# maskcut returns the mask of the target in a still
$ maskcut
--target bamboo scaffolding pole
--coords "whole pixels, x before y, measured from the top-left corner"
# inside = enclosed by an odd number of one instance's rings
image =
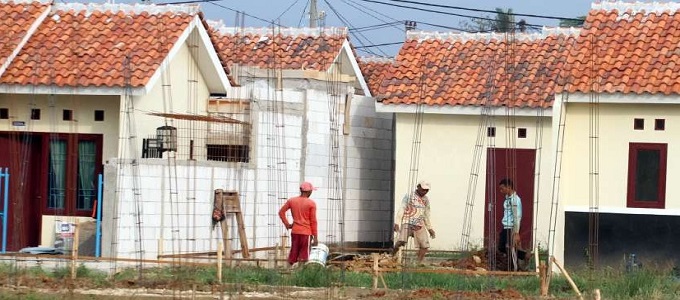
[[[192,252],[188,253],[174,254],[159,255],[156,257],[161,258],[172,258],[185,257],[192,258],[190,257],[209,256],[213,256],[215,255],[217,251],[210,251],[208,252]],[[263,251],[274,250],[279,249],[275,246],[271,246],[269,247],[264,247],[249,249],[249,252],[258,252]],[[231,250],[232,254],[236,254],[242,252],[241,248],[235,250]]]
[[[561,265],[556,259],[553,255],[551,259],[553,263],[557,266],[564,275],[568,281],[572,288],[578,296],[578,298],[582,300],[584,298],[583,297],[580,291],[568,273]]]
[[[76,279],[77,275],[77,269],[76,267],[78,258],[79,242],[79,236],[80,230],[79,221],[77,218],[75,221],[75,225],[73,241],[72,249],[71,256],[72,254],[71,263],[71,277],[72,279]]]
[[[95,257],[92,256],[79,256],[78,261],[99,262],[131,262],[138,263],[140,262],[145,263],[168,264],[192,265],[201,266],[211,266],[215,264],[213,262],[205,263],[183,261],[179,262],[172,260],[154,260],[126,258]],[[15,260],[18,258],[23,258],[39,260],[65,260],[69,261],[73,258],[69,255],[41,255],[29,254],[7,253],[5,254],[0,254],[0,257],[6,257],[6,259],[0,258],[0,260]],[[243,258],[223,258],[223,261],[236,261],[259,262],[267,262],[267,259]],[[212,260],[215,258],[209,257],[197,257],[193,259],[201,259]],[[286,261],[285,259],[281,259],[281,261]]]

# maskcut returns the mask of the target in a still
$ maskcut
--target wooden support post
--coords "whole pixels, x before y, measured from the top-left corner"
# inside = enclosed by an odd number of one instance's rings
[[[280,256],[282,257],[286,257],[286,253],[288,238],[288,236],[284,235],[283,235],[279,238],[281,238],[281,241],[280,246],[281,244],[280,252],[281,250]]]
[[[548,273],[547,266],[544,261],[541,261],[539,267],[539,274],[540,292],[540,296],[543,297],[547,297],[549,292],[548,287]]]
[[[387,288],[387,286],[379,267],[380,255],[377,253],[372,253],[371,255],[373,263],[372,269],[373,271],[373,289],[378,289],[378,280],[380,280],[380,282],[383,287],[383,288]]]
[[[279,247],[280,247],[278,243],[274,246],[276,247],[275,254],[274,267],[275,269],[278,268],[278,262],[281,256],[280,255],[281,251]]]
[[[75,221],[75,226],[74,233],[72,250],[71,271],[71,277],[72,279],[76,279],[77,275],[77,270],[76,266],[77,266],[79,242],[79,236],[80,230],[79,221],[77,218]]]
[[[222,243],[218,243],[217,248],[217,278],[219,283],[221,284],[222,282],[222,272],[223,258],[222,254],[223,250]]]
[[[534,254],[535,270],[538,274],[540,272],[539,267],[539,251],[538,247],[535,247],[534,250]]]
[[[600,289],[595,289],[594,292],[595,296],[595,300],[601,300],[601,296]]]
[[[572,288],[578,296],[579,299],[583,299],[583,297],[577,286],[575,284],[572,279],[569,275],[567,271],[558,263],[554,256],[552,257],[551,258],[552,262],[558,267],[568,281]]]

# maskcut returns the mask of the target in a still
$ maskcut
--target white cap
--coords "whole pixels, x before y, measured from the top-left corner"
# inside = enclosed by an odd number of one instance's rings
[[[429,190],[430,188],[431,187],[429,182],[425,181],[421,181],[417,184],[423,189]]]

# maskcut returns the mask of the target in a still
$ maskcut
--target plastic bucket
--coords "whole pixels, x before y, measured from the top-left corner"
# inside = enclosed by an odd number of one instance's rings
[[[317,246],[313,246],[310,253],[308,263],[312,263],[322,265],[320,266],[325,266],[329,251],[329,249],[326,245],[322,244],[318,244]]]

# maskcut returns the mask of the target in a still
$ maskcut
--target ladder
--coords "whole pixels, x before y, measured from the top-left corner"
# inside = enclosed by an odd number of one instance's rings
[[[233,214],[236,220],[241,248],[241,253],[243,258],[249,258],[250,256],[245,228],[245,224],[239,198],[238,192],[234,191],[225,191],[221,189],[216,189],[214,195],[214,209],[220,210],[223,217],[219,222],[222,230],[222,238],[224,246],[225,258],[229,259],[232,255],[231,244],[229,241],[229,225],[226,218],[229,214]]]

